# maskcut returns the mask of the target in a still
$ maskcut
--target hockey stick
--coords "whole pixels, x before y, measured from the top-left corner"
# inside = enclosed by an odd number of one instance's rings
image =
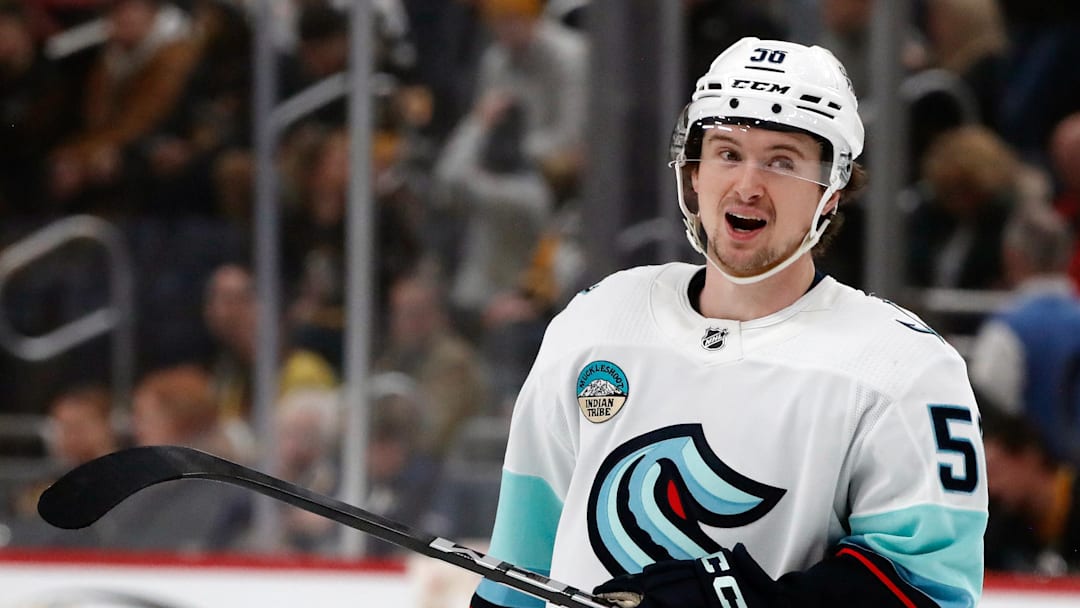
[[[402,524],[308,489],[195,449],[177,446],[146,446],[126,449],[92,460],[71,470],[44,491],[38,502],[38,511],[44,520],[58,528],[75,529],[89,526],[131,495],[153,485],[178,479],[208,479],[246,488],[369,534],[402,547],[465,569],[533,596],[567,608],[610,608],[611,604],[577,589],[439,537],[415,531]]]

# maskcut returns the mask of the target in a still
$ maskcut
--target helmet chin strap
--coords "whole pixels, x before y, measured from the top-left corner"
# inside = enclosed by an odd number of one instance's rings
[[[790,254],[778,264],[758,274],[747,276],[736,276],[721,268],[720,264],[709,255],[698,233],[700,222],[695,214],[684,213],[684,223],[687,229],[686,235],[692,247],[705,258],[708,263],[730,282],[741,285],[746,285],[756,283],[775,275],[785,269],[814,247],[831,221],[829,217],[823,217],[822,213],[827,202],[838,189],[835,185],[830,185],[825,191],[819,201],[814,214],[816,221],[812,222],[800,245]],[[675,167],[679,204],[685,211],[689,211],[685,204],[681,171]]]

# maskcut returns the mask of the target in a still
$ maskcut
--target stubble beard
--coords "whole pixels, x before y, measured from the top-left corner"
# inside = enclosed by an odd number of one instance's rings
[[[722,242],[718,235],[711,235],[708,249],[714,260],[718,265],[731,275],[739,277],[750,277],[766,272],[782,262],[795,251],[796,251],[802,242],[802,238],[794,239],[783,247],[759,248],[748,258],[730,255],[717,250],[712,244]]]

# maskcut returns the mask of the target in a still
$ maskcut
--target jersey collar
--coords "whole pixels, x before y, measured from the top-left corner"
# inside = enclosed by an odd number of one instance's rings
[[[708,318],[701,315],[694,306],[704,285],[705,266],[670,265],[655,278],[650,290],[650,304],[651,314],[660,331],[679,349],[706,364],[728,363],[740,360],[751,353],[789,338],[803,330],[805,317],[799,313],[827,309],[835,296],[836,280],[818,271],[807,293],[787,307],[765,317],[748,321]]]

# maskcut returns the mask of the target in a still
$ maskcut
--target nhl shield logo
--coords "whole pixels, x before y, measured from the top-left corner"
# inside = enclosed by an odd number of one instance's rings
[[[705,333],[701,340],[701,345],[705,350],[714,351],[722,349],[725,345],[726,340],[729,330],[725,328],[708,327]]]
[[[619,366],[607,360],[598,360],[590,363],[583,368],[579,374],[576,387],[577,399],[583,415],[594,424],[604,422],[615,416],[622,408],[629,396],[629,388],[626,376]]]

